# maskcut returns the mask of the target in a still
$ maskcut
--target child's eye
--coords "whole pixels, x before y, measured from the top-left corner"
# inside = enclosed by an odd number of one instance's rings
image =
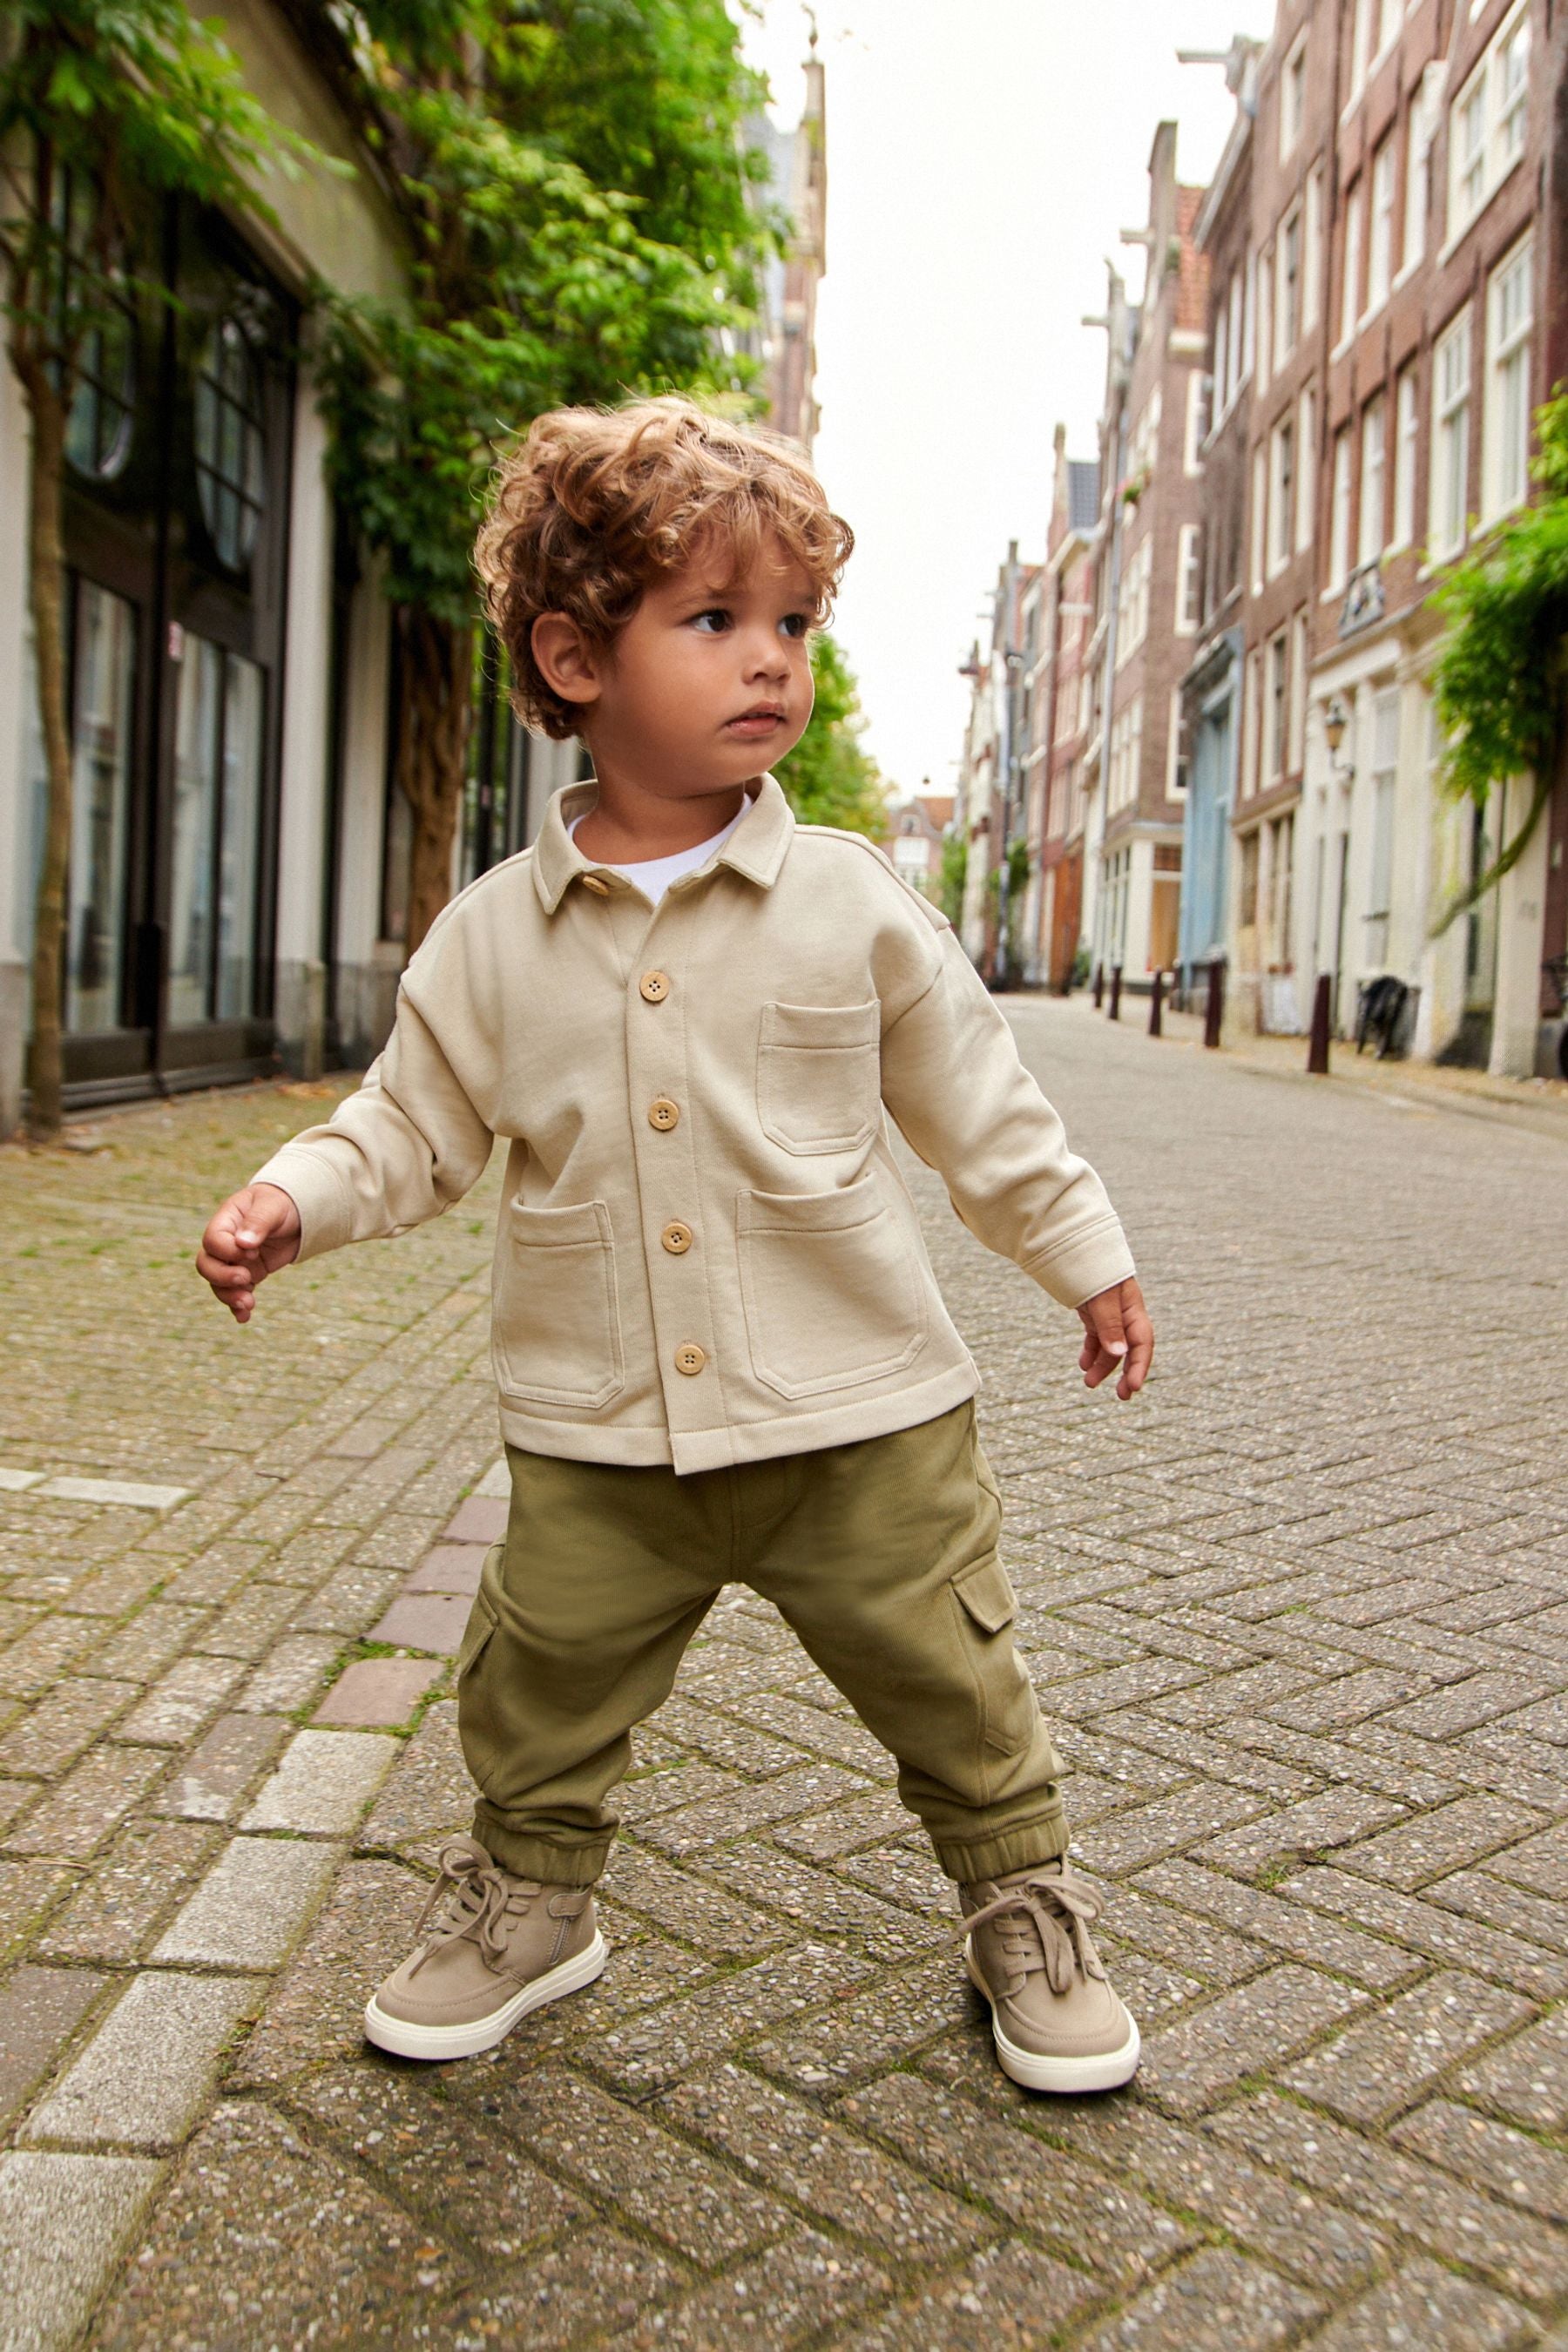
[[[706,610],[694,616],[691,625],[706,634],[721,634],[730,626],[731,615],[725,609],[717,607]]]
[[[812,616],[804,613],[795,613],[785,615],[780,625],[786,635],[795,639],[804,639],[808,634],[812,625]]]

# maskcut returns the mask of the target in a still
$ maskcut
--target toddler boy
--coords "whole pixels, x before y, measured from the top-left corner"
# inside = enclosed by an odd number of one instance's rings
[[[959,1887],[970,1976],[991,2002],[999,2059],[1014,2080],[1046,2092],[1104,2089],[1131,2078],[1140,2039],[1089,1939],[1099,1898],[1070,1867],[1057,1759],[1014,1642],[1015,1597],[996,1553],[1002,1503],[975,1431],[976,1366],[942,1302],[888,1123],[942,1177],[963,1222],[1083,1318],[1083,1376],[1131,1398],[1146,1376],[1153,1341],[1122,1233],[1096,1174],[1076,1156],[949,923],[861,836],[797,822],[769,767],[800,740],[813,703],[808,649],[853,542],[792,446],[668,399],[542,417],[504,468],[478,561],[524,713],[553,738],[584,740],[595,775],[552,796],[533,845],[480,877],[445,909],[405,971],[388,1045],[331,1119],[289,1142],[207,1225],[197,1265],[241,1323],[265,1275],[346,1243],[402,1233],[462,1198],[502,1137],[509,1154],[494,1261],[493,1355],[512,1491],[507,1539],[489,1554],[456,1669],[461,1744],[479,1794],[471,1837],[451,1842],[415,1950],[368,2002],[369,2038],[405,2056],[446,2060],[490,2047],[526,2012],[595,1979],[606,1960],[592,1900],[618,1820],[606,1801],[631,1759],[629,1733],[668,1695],[685,1648],[727,1580],[765,1595],[899,1765],[899,1790]]]

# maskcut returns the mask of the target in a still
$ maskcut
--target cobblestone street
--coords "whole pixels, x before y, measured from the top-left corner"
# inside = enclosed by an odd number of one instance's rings
[[[604,1907],[610,1970],[478,2061],[421,2070],[369,2053],[358,2032],[363,1996],[408,1944],[443,1836],[469,1812],[446,1682],[483,1550],[505,1515],[488,1356],[488,1272],[500,1167],[451,1216],[392,1245],[342,1253],[269,1284],[244,1332],[211,1303],[190,1262],[205,1215],[335,1088],[276,1087],[106,1116],[79,1151],[0,1154],[5,1400],[0,1427],[0,2348],[164,2352],[379,2347],[860,2347],[874,2352],[1067,2345],[1089,2352],[1381,2352],[1568,2347],[1568,1140],[1439,1092],[1306,1081],[1111,1026],[1080,1003],[1012,1000],[1019,1044],[1122,1211],[1161,1336],[1152,1388],[1129,1407],[1078,1384],[1075,1323],[958,1224],[938,1178],[905,1153],[940,1278],[982,1369],[981,1433],[1008,1503],[1003,1543],[1034,1675],[1068,1759],[1076,1851],[1108,1898],[1102,1948],[1146,2035],[1132,2090],[1079,2102],[1030,2098],[994,2067],[987,2013],[964,1979],[951,1893],[892,1790],[892,1768],[765,1605],[732,1588],[689,1652],[676,1696],[642,1736]]]

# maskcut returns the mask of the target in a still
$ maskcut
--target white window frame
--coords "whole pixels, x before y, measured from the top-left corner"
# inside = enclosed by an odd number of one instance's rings
[[[1468,535],[1468,482],[1473,372],[1473,305],[1465,303],[1437,339],[1434,350],[1432,396],[1432,447],[1428,558],[1435,562],[1445,561],[1462,551]]]
[[[1176,635],[1190,636],[1197,633],[1201,617],[1201,526],[1196,523],[1184,523],[1179,530],[1173,627]]]
[[[1317,326],[1321,313],[1323,272],[1324,168],[1321,162],[1314,165],[1307,179],[1303,203],[1302,266],[1300,310],[1302,333],[1310,332]]]
[[[1531,399],[1533,345],[1533,232],[1528,230],[1491,271],[1487,285],[1487,352],[1482,461],[1482,519],[1489,525],[1527,500],[1532,410]],[[1522,308],[1510,322],[1499,316],[1510,287],[1522,286]]]
[[[1387,484],[1387,401],[1385,393],[1379,393],[1363,408],[1361,423],[1361,487],[1359,505],[1358,565],[1363,567],[1379,561],[1384,551]]]
[[[1287,773],[1300,774],[1304,764],[1306,693],[1310,659],[1310,621],[1308,609],[1300,607],[1292,620],[1287,733]]]
[[[1394,282],[1398,286],[1415,270],[1426,250],[1426,222],[1431,193],[1431,164],[1435,130],[1430,68],[1412,96],[1406,115],[1404,212],[1402,220],[1400,265]]]
[[[1264,587],[1268,496],[1268,463],[1267,446],[1260,441],[1253,452],[1251,489],[1250,572],[1253,594],[1260,594]]]
[[[1375,316],[1387,301],[1392,287],[1394,265],[1394,226],[1395,186],[1395,149],[1393,132],[1386,136],[1373,155],[1369,182],[1369,202],[1366,302],[1362,323]]]
[[[1289,632],[1282,626],[1268,639],[1266,650],[1264,732],[1268,753],[1265,789],[1279,783],[1287,773],[1289,724]]]
[[[1308,551],[1312,545],[1315,525],[1317,435],[1317,395],[1315,386],[1309,384],[1301,390],[1297,405],[1296,467],[1296,523],[1294,545],[1297,555]]]
[[[1349,576],[1351,542],[1352,458],[1350,426],[1341,426],[1333,439],[1330,552],[1328,594],[1342,589]]]
[[[1259,777],[1262,656],[1260,648],[1255,647],[1247,656],[1245,676],[1241,769],[1241,797],[1246,800],[1258,793]]]
[[[1184,439],[1183,474],[1190,479],[1201,476],[1203,469],[1201,451],[1205,430],[1205,373],[1202,367],[1193,367],[1188,373]]]
[[[1279,162],[1286,163],[1298,146],[1304,129],[1306,107],[1306,59],[1307,30],[1303,27],[1284,63],[1279,80]]]
[[[1530,88],[1531,0],[1518,0],[1451,103],[1449,110],[1447,222],[1443,259],[1473,225],[1526,152]]]
[[[1246,347],[1247,315],[1247,280],[1245,268],[1239,266],[1232,277],[1229,298],[1230,322],[1229,341],[1231,376],[1225,404],[1227,409],[1246,379],[1247,371],[1247,358]]]
[[[1394,418],[1393,533],[1386,552],[1409,547],[1415,533],[1416,459],[1420,425],[1416,363],[1413,359],[1401,370],[1395,381]]]
[[[1276,242],[1275,287],[1274,290],[1275,373],[1279,373],[1287,362],[1300,338],[1302,283],[1304,216],[1302,205],[1297,205],[1280,224]],[[1295,257],[1295,278],[1293,290],[1288,267],[1293,239]]]
[[[1342,257],[1343,272],[1342,280],[1339,349],[1346,348],[1354,337],[1359,312],[1366,189],[1363,176],[1347,195]]]
[[[1269,528],[1267,548],[1267,576],[1272,579],[1287,567],[1291,556],[1295,516],[1294,502],[1296,491],[1295,412],[1289,409],[1276,423],[1270,431],[1268,478]]]
[[[1180,779],[1181,764],[1180,759],[1182,689],[1179,684],[1172,688],[1168,732],[1165,793],[1167,800],[1181,802],[1186,798],[1186,786]]]
[[[1255,295],[1256,330],[1254,342],[1255,362],[1255,391],[1261,394],[1268,383],[1273,348],[1273,289],[1275,265],[1275,250],[1272,243],[1258,256]]]

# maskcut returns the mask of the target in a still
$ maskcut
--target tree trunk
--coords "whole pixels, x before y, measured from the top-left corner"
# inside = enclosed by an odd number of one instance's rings
[[[62,982],[66,925],[66,887],[72,818],[72,761],[66,701],[64,583],[61,508],[66,411],[61,398],[40,360],[12,354],[29,406],[32,428],[29,522],[30,608],[34,632],[37,685],[47,784],[45,833],[35,904],[27,1132],[37,1141],[58,1135],[62,1123]]]
[[[471,627],[446,622],[418,608],[404,606],[397,613],[396,641],[400,661],[398,782],[414,817],[405,949],[412,957],[449,898],[453,844],[463,797],[472,688],[473,635]]]

